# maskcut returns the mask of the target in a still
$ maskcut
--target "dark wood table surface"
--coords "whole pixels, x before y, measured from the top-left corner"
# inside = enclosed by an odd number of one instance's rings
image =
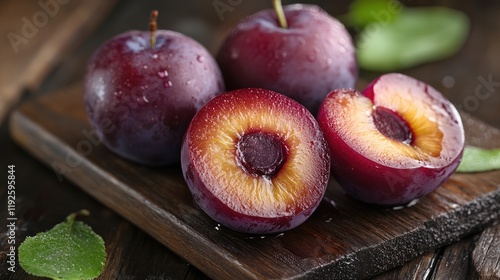
[[[271,1],[208,1],[196,0],[174,1],[105,1],[59,1],[57,9],[26,43],[20,43],[16,52],[8,37],[9,32],[21,34],[25,19],[32,20],[36,13],[44,10],[37,1],[25,2],[6,0],[0,3],[0,84],[0,160],[3,171],[10,165],[15,165],[16,185],[16,245],[27,237],[49,229],[73,212],[88,208],[92,216],[81,218],[105,239],[108,262],[100,279],[208,279],[200,270],[170,251],[158,242],[66,180],[60,180],[54,171],[41,163],[14,143],[9,134],[8,126],[9,112],[28,99],[72,86],[82,80],[87,59],[97,47],[113,35],[132,29],[147,29],[150,10],[157,9],[161,12],[158,22],[160,28],[176,30],[193,37],[215,53],[226,31],[245,15],[271,6]],[[451,58],[406,70],[405,73],[427,82],[439,90],[463,111],[493,126],[500,128],[500,2],[493,0],[469,1],[444,1],[404,1],[409,5],[441,5],[454,7],[467,13],[471,20],[471,31],[465,46]],[[500,279],[500,225],[494,224],[456,242],[429,252],[378,276],[374,279]],[[27,274],[17,265],[15,274],[8,271],[6,262],[7,242],[6,227],[2,226],[0,240],[0,279],[38,279]],[[345,13],[350,1],[317,1],[303,1],[318,4],[334,16]],[[7,201],[5,178],[0,186],[0,220],[6,221]],[[359,84],[364,85],[380,73],[361,71]],[[218,14],[213,5],[218,2],[232,4],[229,10]]]

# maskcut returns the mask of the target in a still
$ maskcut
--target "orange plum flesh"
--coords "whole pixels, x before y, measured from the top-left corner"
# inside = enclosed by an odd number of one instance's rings
[[[236,231],[253,234],[267,234],[286,231],[303,223],[316,209],[323,197],[330,176],[330,161],[327,143],[316,121],[310,112],[300,104],[285,96],[272,91],[260,89],[241,89],[222,94],[213,99],[196,114],[187,130],[181,153],[181,163],[184,176],[196,202],[208,215],[221,224]]]
[[[317,117],[329,145],[332,161],[332,174],[346,192],[356,199],[369,203],[389,206],[404,205],[433,191],[449,178],[460,162],[464,146],[464,131],[460,116],[454,106],[440,93],[429,85],[408,76],[390,73],[382,76],[372,82],[362,93],[349,89],[342,89],[331,92],[323,102]]]

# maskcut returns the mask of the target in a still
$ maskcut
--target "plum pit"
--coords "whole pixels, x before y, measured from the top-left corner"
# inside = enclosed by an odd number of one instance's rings
[[[240,138],[237,144],[236,155],[237,160],[241,165],[245,171],[252,175],[268,177],[273,177],[282,167],[286,159],[286,147],[280,138],[273,134],[264,132],[252,132],[244,135]]]
[[[413,135],[411,130],[407,122],[403,118],[393,111],[383,107],[376,107],[373,113],[373,117],[376,128],[383,134],[388,137],[406,144],[411,144],[413,139]]]

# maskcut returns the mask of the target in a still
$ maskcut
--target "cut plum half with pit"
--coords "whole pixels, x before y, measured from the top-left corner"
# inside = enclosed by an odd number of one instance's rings
[[[391,73],[377,78],[361,93],[352,89],[342,89],[331,92],[323,102],[317,118],[331,149],[332,174],[345,191],[353,197],[362,201],[374,204],[391,206],[406,204],[433,191],[449,178],[460,162],[464,146],[464,130],[460,116],[455,107],[438,91],[425,83],[403,74]]]
[[[330,176],[330,157],[327,143],[314,117],[306,108],[290,98],[269,90],[250,88],[227,92],[216,97],[206,104],[194,117],[185,136],[182,149],[181,159],[183,174],[196,203],[211,217],[219,223],[235,231],[253,234],[267,234],[281,232],[291,229],[303,223],[316,209],[323,197]]]

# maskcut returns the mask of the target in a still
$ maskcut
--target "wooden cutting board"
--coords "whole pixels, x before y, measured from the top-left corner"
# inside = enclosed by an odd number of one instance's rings
[[[451,243],[482,228],[500,218],[500,171],[471,174],[454,174],[442,187],[410,206],[396,209],[371,206],[353,200],[343,193],[332,178],[324,199],[312,217],[296,229],[272,236],[252,236],[236,233],[217,224],[195,205],[178,166],[151,168],[135,164],[117,157],[96,140],[85,116],[81,93],[81,84],[73,87],[28,101],[11,115],[10,124],[11,135],[16,142],[49,166],[61,180],[68,179],[101,202],[135,224],[160,242],[210,276],[217,279],[258,279],[309,278],[356,279],[369,277],[397,266],[408,260],[435,248]],[[467,143],[485,147],[500,147],[500,131],[486,125],[468,116],[463,114]]]

